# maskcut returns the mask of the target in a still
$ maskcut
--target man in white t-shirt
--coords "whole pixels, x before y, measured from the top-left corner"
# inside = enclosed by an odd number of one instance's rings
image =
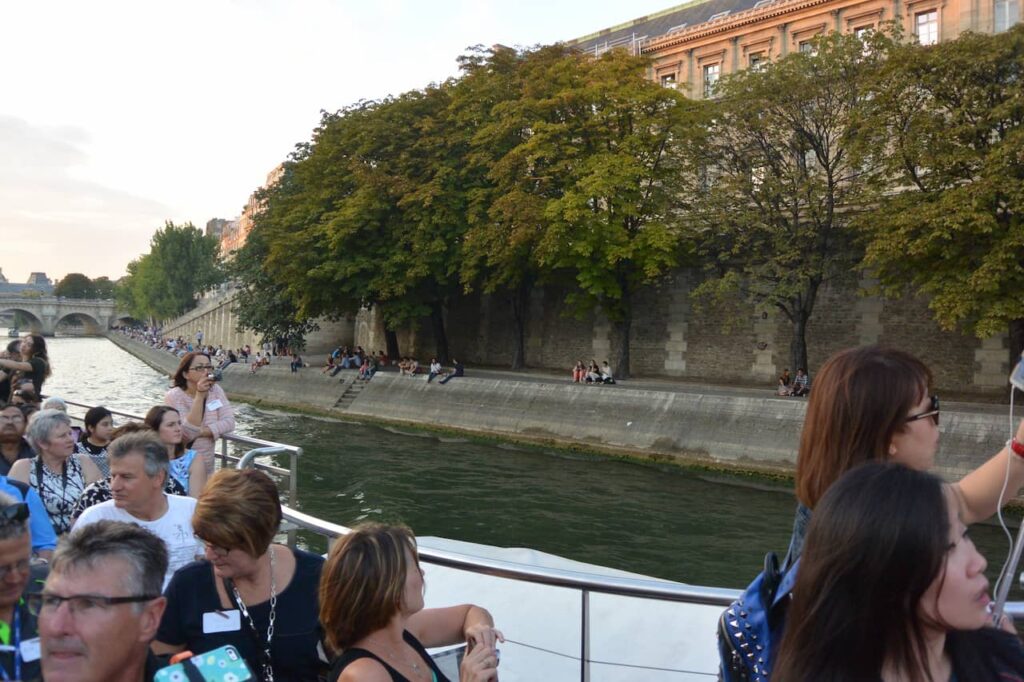
[[[73,530],[101,520],[112,520],[132,523],[148,530],[163,540],[167,548],[169,561],[167,573],[164,578],[164,587],[177,569],[201,557],[203,550],[192,530],[191,519],[197,501],[193,498],[166,494],[163,490],[168,473],[168,460],[166,448],[156,435],[149,431],[125,435],[115,440],[110,446],[107,453],[110,461],[112,500],[87,508],[74,524]]]

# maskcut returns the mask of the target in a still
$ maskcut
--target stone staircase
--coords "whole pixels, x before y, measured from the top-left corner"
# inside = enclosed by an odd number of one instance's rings
[[[353,378],[345,390],[335,403],[333,409],[344,411],[353,403],[358,396],[365,388],[369,382]]]

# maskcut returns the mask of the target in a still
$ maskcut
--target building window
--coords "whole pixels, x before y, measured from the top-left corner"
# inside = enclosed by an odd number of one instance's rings
[[[939,40],[938,11],[933,9],[925,12],[915,14],[915,31],[919,44],[924,45],[932,45],[937,44]]]
[[[767,61],[763,52],[749,54],[748,61],[748,67],[754,70],[761,70],[767,65]]]
[[[1002,32],[1007,30],[1020,21],[1020,5],[1019,0],[995,0],[994,7],[994,28],[995,32]]]
[[[663,87],[676,88],[676,75],[673,73],[670,74],[665,74],[660,77],[660,82]]]
[[[806,41],[801,41],[798,47],[800,53],[805,54],[812,56],[816,56],[816,50],[812,40],[808,40]]]
[[[720,64],[713,64],[704,66],[703,71],[703,93],[705,98],[710,98],[714,96],[715,87],[719,79],[721,66]]]

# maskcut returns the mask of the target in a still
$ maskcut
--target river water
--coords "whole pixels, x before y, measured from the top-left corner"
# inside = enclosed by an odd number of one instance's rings
[[[299,465],[299,509],[345,526],[367,519],[408,524],[418,535],[444,537],[505,547],[528,547],[573,559],[683,582],[724,587],[743,587],[759,571],[766,551],[786,551],[795,503],[788,484],[752,477],[690,471],[674,467],[626,462],[605,457],[369,425],[260,409],[236,402],[237,433],[298,445],[305,449]],[[48,340],[53,369],[45,393],[139,414],[163,400],[168,379],[103,338],[57,338]],[[972,528],[972,535],[989,560],[989,574],[993,582],[1008,549],[1002,530],[988,524]],[[1015,584],[1014,599],[1022,599]]]

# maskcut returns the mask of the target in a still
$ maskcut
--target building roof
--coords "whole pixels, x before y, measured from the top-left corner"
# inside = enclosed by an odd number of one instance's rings
[[[48,295],[52,293],[55,288],[52,284],[13,283],[10,282],[0,282],[0,294],[19,294],[24,291],[30,290],[40,292],[41,294]]]
[[[713,19],[723,18],[753,8],[759,4],[767,4],[766,0],[694,0],[694,1],[608,28],[586,36],[567,41],[567,45],[583,51],[590,51],[597,54],[615,47],[624,47],[628,48],[668,34],[708,22]]]

